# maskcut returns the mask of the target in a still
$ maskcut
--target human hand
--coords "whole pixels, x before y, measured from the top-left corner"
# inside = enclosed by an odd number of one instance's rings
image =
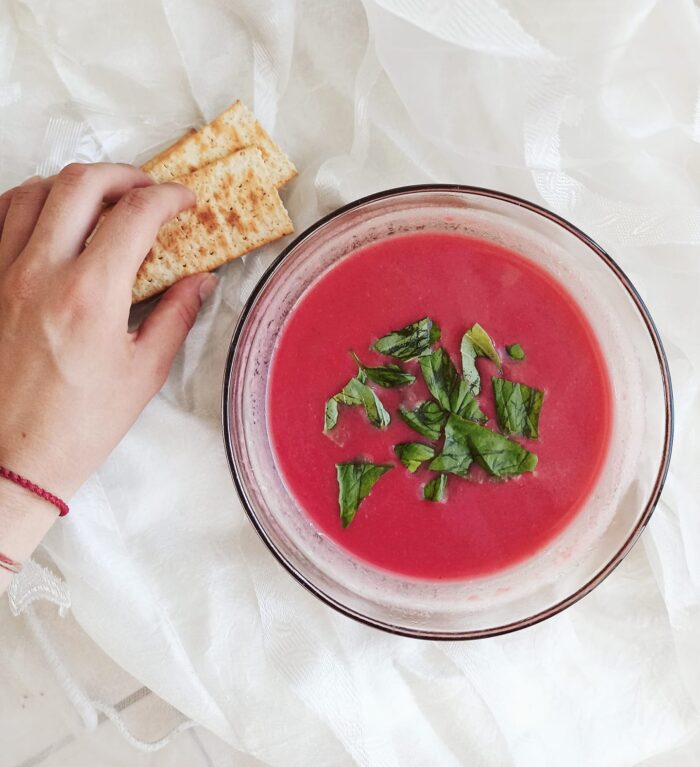
[[[133,280],[161,225],[195,202],[193,193],[182,185],[168,183],[156,185],[137,168],[119,164],[72,165],[51,179],[32,179],[0,196],[0,410],[0,464],[67,500],[105,459],[165,381],[175,355],[194,322],[202,302],[213,290],[217,281],[211,274],[187,277],[169,290],[137,331],[127,332]],[[103,203],[115,203],[86,247],[85,243],[103,210]]]

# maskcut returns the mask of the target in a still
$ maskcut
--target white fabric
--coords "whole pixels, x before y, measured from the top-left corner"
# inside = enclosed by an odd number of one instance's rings
[[[138,751],[149,752],[157,751],[168,745],[184,731],[196,725],[192,720],[186,719],[175,726],[167,733],[158,739],[144,740],[133,735],[116,707],[90,697],[77,678],[85,669],[71,667],[78,663],[81,656],[71,647],[72,659],[64,660],[54,641],[54,636],[60,628],[54,620],[47,626],[35,609],[34,603],[42,601],[51,603],[58,607],[58,616],[63,619],[71,605],[69,592],[65,582],[50,569],[31,560],[26,562],[20,573],[15,575],[10,582],[7,593],[10,610],[15,617],[24,616],[30,632],[43,655],[48,671],[53,674],[65,696],[79,715],[84,728],[89,731],[97,729],[100,713],[111,721],[125,740]],[[111,679],[100,685],[105,692],[111,688]],[[12,737],[9,731],[5,735]]]
[[[4,187],[73,159],[134,161],[241,96],[294,158],[301,173],[284,194],[298,231],[341,203],[388,186],[425,181],[456,181],[498,188],[533,199],[570,218],[605,246],[634,280],[658,322],[671,362],[677,409],[674,461],[662,502],[641,542],[618,570],[594,593],[560,616],[516,635],[466,644],[433,644],[385,636],[333,613],[304,592],[274,563],[244,517],[228,475],[220,437],[219,400],[226,345],[243,301],[279,245],[224,268],[220,290],[203,312],[166,386],[106,463],[74,500],[72,514],[54,528],[45,544],[67,579],[75,617],[102,648],[145,685],[239,749],[270,765],[518,765],[683,767],[697,764],[700,751],[700,516],[697,512],[700,397],[700,261],[700,23],[691,0],[363,0],[185,0],[47,3],[42,0],[0,1],[0,173]]]

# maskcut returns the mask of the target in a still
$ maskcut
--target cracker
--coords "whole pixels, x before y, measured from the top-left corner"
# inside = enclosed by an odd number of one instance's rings
[[[191,131],[174,144],[143,165],[142,169],[158,182],[169,181],[190,173],[243,148],[253,146],[260,150],[273,185],[280,187],[297,174],[295,166],[259,123],[255,117],[240,101],[236,101],[211,122],[198,130]]]
[[[139,269],[132,293],[132,302],[137,302],[157,294],[187,275],[212,270],[252,250],[293,232],[293,225],[272,180],[260,149],[248,147],[209,164],[191,174],[175,178],[195,192],[197,199],[195,207],[180,214],[161,228],[154,245]]]

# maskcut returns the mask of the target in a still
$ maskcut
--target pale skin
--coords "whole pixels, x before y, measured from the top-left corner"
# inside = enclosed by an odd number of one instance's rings
[[[18,473],[67,502],[110,453],[166,379],[175,355],[195,321],[199,308],[216,286],[216,277],[207,274],[188,277],[169,289],[137,331],[127,332],[132,283],[161,225],[195,203],[193,192],[178,184],[154,184],[143,172],[126,164],[69,165],[53,178],[34,178],[0,195],[0,453],[0,465]],[[20,563],[27,560],[59,515],[55,506],[0,477],[0,553]],[[115,203],[89,242],[85,245],[106,203]],[[9,585],[11,574],[0,568],[0,593]]]

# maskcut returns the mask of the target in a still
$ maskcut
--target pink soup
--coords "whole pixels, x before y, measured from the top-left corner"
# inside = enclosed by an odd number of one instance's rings
[[[268,394],[268,425],[278,468],[291,495],[317,528],[355,556],[378,567],[414,578],[463,579],[492,573],[529,557],[549,542],[574,518],[591,492],[607,452],[611,419],[610,385],[600,346],[576,301],[555,278],[516,253],[490,243],[459,235],[433,233],[398,236],[360,250],[335,265],[312,284],[286,320],[273,357]],[[474,465],[467,480],[449,475],[446,502],[432,503],[422,499],[422,486],[435,475],[424,466],[412,475],[400,464],[392,447],[405,441],[427,441],[398,418],[397,409],[401,403],[411,408],[430,397],[416,361],[399,364],[417,377],[415,385],[390,389],[373,387],[392,417],[385,431],[371,426],[361,407],[341,407],[337,428],[324,435],[324,405],[358,370],[348,351],[353,350],[367,366],[397,363],[369,349],[378,337],[428,315],[443,329],[440,343],[460,370],[459,343],[465,330],[478,321],[495,341],[503,358],[503,376],[545,391],[537,440],[516,439],[540,458],[535,471],[504,482],[490,479]],[[348,528],[341,527],[335,464],[358,459],[396,465],[377,482]],[[497,428],[490,379],[498,371],[491,361],[478,357],[477,364],[482,380],[481,408],[489,417],[488,427]],[[502,347],[519,342],[527,356],[520,363],[510,359]]]

